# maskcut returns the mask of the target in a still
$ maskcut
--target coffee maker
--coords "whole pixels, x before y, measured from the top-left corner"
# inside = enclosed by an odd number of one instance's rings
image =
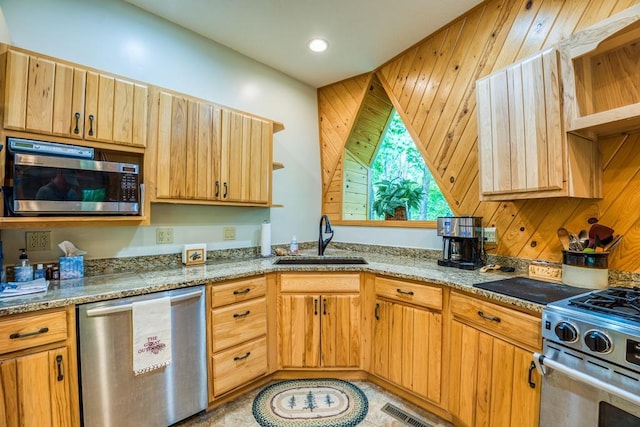
[[[462,216],[460,217],[438,217],[437,222],[437,235],[443,237],[443,243],[442,258],[437,261],[439,265],[471,270],[481,267],[484,263],[483,261],[484,257],[482,217]]]

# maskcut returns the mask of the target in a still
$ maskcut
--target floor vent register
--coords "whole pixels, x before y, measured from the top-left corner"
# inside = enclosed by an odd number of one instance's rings
[[[409,426],[420,427],[432,427],[432,426],[419,419],[418,419],[394,405],[389,403],[387,403],[383,406],[382,411]]]

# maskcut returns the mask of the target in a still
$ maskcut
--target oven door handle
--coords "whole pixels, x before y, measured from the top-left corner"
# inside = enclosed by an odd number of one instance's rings
[[[547,368],[554,370],[575,380],[611,394],[628,401],[636,405],[640,405],[640,396],[626,391],[576,370],[568,367],[538,353],[534,353],[533,358],[536,366],[541,375],[547,375],[548,371]]]

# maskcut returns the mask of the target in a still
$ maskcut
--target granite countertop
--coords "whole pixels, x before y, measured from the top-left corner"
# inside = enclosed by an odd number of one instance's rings
[[[494,272],[481,273],[477,270],[471,271],[438,266],[435,259],[430,259],[350,251],[335,250],[327,252],[326,257],[355,256],[363,257],[368,263],[363,265],[273,265],[277,257],[245,259],[228,259],[208,262],[204,265],[179,267],[153,271],[109,274],[51,282],[47,292],[5,299],[0,299],[0,316],[131,296],[234,279],[272,272],[295,271],[335,272],[340,271],[363,271],[405,279],[421,281],[448,286],[452,288],[462,290],[533,312],[541,312],[545,306],[519,299],[475,288],[473,284],[513,277],[519,274]],[[313,252],[304,253],[300,256],[313,256]]]

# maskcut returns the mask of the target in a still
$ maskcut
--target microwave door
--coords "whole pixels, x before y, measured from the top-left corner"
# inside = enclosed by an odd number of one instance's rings
[[[16,154],[14,161],[14,183],[12,208],[16,214],[30,215],[47,214],[139,214],[139,194],[138,165],[122,163],[24,154]]]

